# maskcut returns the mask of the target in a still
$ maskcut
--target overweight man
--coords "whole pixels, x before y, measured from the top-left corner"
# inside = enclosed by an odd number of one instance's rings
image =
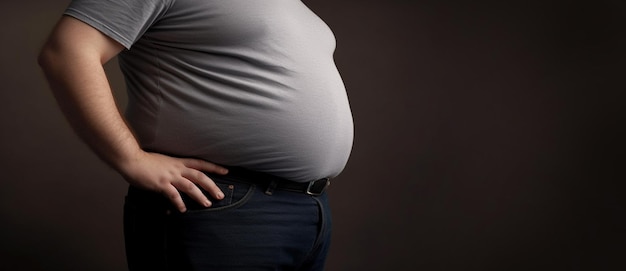
[[[350,154],[353,138],[353,121],[344,85],[334,62],[335,38],[329,27],[300,0],[73,0],[65,11],[40,53],[39,61],[61,109],[77,133],[100,158],[122,175],[130,185],[123,213],[127,259],[130,270],[323,270],[330,240],[331,220],[326,191],[331,179],[342,171]],[[117,108],[102,65],[117,56],[125,79],[129,101],[123,116]]]

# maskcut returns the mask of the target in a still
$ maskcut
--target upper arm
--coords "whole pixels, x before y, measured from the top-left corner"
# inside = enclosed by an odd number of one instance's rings
[[[50,64],[49,62],[61,62],[59,64],[70,64],[66,61],[81,60],[98,61],[102,64],[107,62],[123,50],[124,46],[87,24],[79,20],[69,16],[63,16],[54,28],[50,35],[39,56],[39,62],[44,67]]]

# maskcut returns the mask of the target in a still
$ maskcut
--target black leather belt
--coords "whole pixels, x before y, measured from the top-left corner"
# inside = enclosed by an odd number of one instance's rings
[[[228,167],[229,173],[225,176],[231,177],[239,181],[256,184],[264,185],[266,189],[265,193],[271,195],[274,189],[284,190],[294,192],[303,193],[308,195],[317,196],[323,194],[326,189],[330,184],[330,178],[324,178],[308,182],[296,182],[268,174],[254,171],[238,167]]]

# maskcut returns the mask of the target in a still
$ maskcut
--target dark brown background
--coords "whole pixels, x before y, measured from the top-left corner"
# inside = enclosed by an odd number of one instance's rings
[[[588,1],[584,4],[567,1],[418,1],[344,1],[318,0],[306,2],[334,29],[338,40],[336,59],[348,89],[356,125],[356,137],[352,157],[344,173],[334,182],[331,190],[335,221],[333,245],[327,270],[625,270],[626,226],[623,141],[625,137],[626,10],[623,1]],[[0,117],[0,267],[21,266],[13,270],[125,270],[121,224],[121,209],[125,192],[124,180],[102,163],[73,135],[54,103],[35,61],[39,47],[69,1],[32,0],[3,2],[0,7],[0,101],[2,105]],[[123,85],[115,63],[108,65],[120,102],[124,104]]]

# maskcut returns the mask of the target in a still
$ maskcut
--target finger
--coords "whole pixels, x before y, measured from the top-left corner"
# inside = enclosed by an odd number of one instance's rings
[[[210,207],[211,203],[201,190],[195,184],[189,180],[185,178],[181,177],[180,179],[172,183],[178,190],[184,193],[200,204],[205,207]]]
[[[214,181],[208,177],[205,173],[201,172],[201,171],[190,168],[182,172],[182,176],[194,183],[198,185],[208,192],[213,197],[220,200],[224,198],[224,195],[220,188],[216,185]]]
[[[163,191],[162,193],[168,198],[175,207],[177,209],[182,213],[186,212],[186,207],[183,201],[181,196],[178,191],[174,186],[170,185],[168,185]]]
[[[187,159],[183,159],[183,164],[187,167],[206,172],[219,174],[224,175],[228,173],[228,169],[226,169],[226,168],[213,163],[198,159],[194,159],[188,158]]]

